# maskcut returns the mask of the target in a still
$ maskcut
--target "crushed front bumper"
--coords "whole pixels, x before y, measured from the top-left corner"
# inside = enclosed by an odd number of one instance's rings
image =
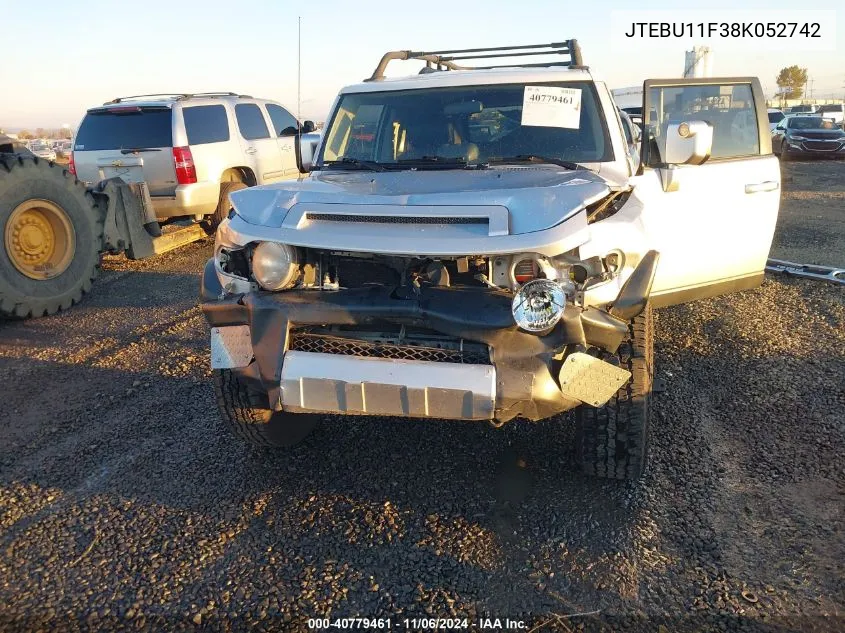
[[[593,396],[571,397],[560,388],[561,370],[571,352],[594,345],[613,352],[628,335],[628,322],[612,316],[605,311],[568,305],[558,325],[543,337],[520,331],[513,322],[510,293],[482,288],[425,288],[409,298],[397,298],[394,288],[378,286],[332,291],[304,290],[226,294],[222,289],[211,259],[205,267],[201,289],[201,307],[212,329],[212,366],[236,371],[242,380],[258,382],[267,393],[272,407],[299,412],[305,411],[507,421],[518,416],[537,421],[576,407]],[[463,363],[373,358],[289,350],[293,331],[306,326],[335,326],[376,327],[385,323],[425,328],[459,339],[486,344],[489,348],[489,363]],[[603,362],[598,374],[595,367],[583,369],[574,382],[598,382],[592,393],[611,395],[627,378],[627,372]]]

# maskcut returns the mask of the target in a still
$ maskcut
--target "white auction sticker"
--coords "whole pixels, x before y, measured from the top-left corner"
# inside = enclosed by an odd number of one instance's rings
[[[521,123],[524,126],[534,126],[578,129],[580,125],[581,101],[581,89],[577,89],[549,86],[525,86]]]

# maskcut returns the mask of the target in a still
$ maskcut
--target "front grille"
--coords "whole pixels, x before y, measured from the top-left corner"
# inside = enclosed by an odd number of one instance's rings
[[[317,213],[307,213],[307,219],[312,220],[334,222],[398,224],[423,224],[427,225],[446,224],[488,224],[488,217],[444,217],[422,216],[394,216],[372,215],[335,214]]]
[[[810,150],[833,151],[839,149],[840,145],[839,143],[826,142],[822,141],[806,141],[802,144],[804,144],[805,148]]]
[[[418,345],[399,345],[302,332],[293,331],[290,336],[289,349],[293,351],[333,354],[362,357],[467,364],[490,364],[489,352],[481,349],[449,349]]]
[[[398,271],[383,263],[367,259],[351,258],[340,258],[337,265],[340,285],[345,288],[358,288],[373,284],[392,286],[399,285],[400,281],[400,275]]]
[[[806,138],[817,140],[821,139],[836,140],[840,138],[841,134],[838,132],[805,132],[803,131],[797,134]]]

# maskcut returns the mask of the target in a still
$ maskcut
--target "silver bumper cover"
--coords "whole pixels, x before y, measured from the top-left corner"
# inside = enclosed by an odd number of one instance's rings
[[[457,364],[343,356],[319,353],[292,351],[285,354],[281,382],[281,402],[283,410],[313,412],[484,420],[493,419],[496,393],[496,369],[491,365]]]
[[[496,365],[472,364],[377,358],[288,350],[283,359],[278,403],[283,410],[294,412],[375,415],[426,418],[477,420],[510,419],[501,415],[507,401],[526,400],[545,406],[545,412],[529,419],[541,419],[557,412],[554,406],[564,410],[581,402],[594,407],[602,406],[630,377],[630,372],[583,353],[570,353],[559,371],[559,384],[542,363],[518,373],[497,375]],[[211,328],[211,364],[213,369],[241,369],[250,365],[255,357],[248,325]]]

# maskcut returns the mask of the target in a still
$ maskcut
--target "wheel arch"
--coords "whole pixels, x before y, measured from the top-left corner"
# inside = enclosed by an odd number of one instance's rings
[[[220,182],[242,182],[248,186],[254,186],[258,183],[255,174],[249,167],[241,166],[227,168],[221,175]]]

